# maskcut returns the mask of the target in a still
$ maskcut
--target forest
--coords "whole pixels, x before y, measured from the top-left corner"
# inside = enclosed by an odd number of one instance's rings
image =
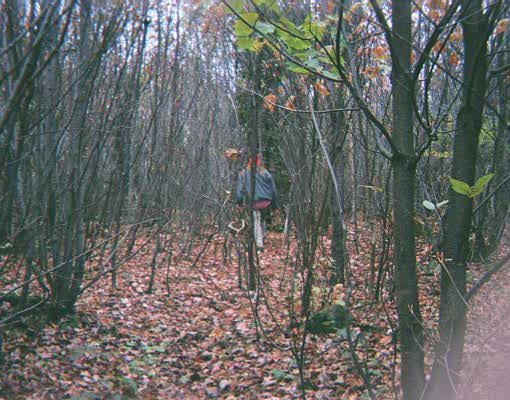
[[[474,400],[507,398],[510,328],[510,57],[509,0],[0,0],[0,399],[333,399]]]

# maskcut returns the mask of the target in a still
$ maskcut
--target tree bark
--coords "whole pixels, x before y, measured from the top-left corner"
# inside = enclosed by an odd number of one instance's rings
[[[392,85],[393,127],[392,136],[398,152],[392,158],[393,176],[395,242],[394,249],[395,277],[395,293],[398,313],[401,357],[401,383],[405,400],[419,399],[424,385],[424,364],[422,318],[420,312],[416,271],[415,214],[416,162],[413,123],[413,107],[414,97],[410,63],[411,51],[411,0],[393,0],[392,5],[393,14],[391,43],[392,63],[391,81]]]
[[[510,160],[508,143],[510,142],[510,129],[507,124],[508,114],[508,97],[510,93],[507,76],[497,76],[498,104],[498,110],[500,117],[498,121],[498,128],[497,135],[494,146],[493,171],[495,174],[493,187],[497,189],[494,195],[494,218],[489,235],[489,250],[494,251],[497,247],[501,239],[506,223],[510,209],[510,204],[508,200],[510,197],[510,181],[503,182],[508,176],[510,172]],[[507,52],[503,53],[497,55],[497,67],[501,68],[508,64],[510,58]],[[508,48],[510,34],[506,33],[503,38],[499,39],[504,43],[499,48]]]
[[[449,201],[445,225],[444,256],[445,261],[441,272],[441,288],[439,318],[439,330],[440,336],[427,394],[428,399],[452,399],[455,395],[455,386],[458,381],[461,366],[466,324],[466,275],[473,206],[473,198],[457,193],[451,187],[448,196]],[[452,177],[471,186],[475,180],[477,152],[484,107],[484,99],[487,83],[487,19],[483,13],[481,0],[462,2],[463,12],[461,21],[463,32],[465,56],[464,62],[462,103],[457,118],[453,152]]]

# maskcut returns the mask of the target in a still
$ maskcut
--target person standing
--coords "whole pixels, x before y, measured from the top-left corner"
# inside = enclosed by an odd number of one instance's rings
[[[278,208],[278,202],[275,182],[271,174],[262,164],[261,159],[261,155],[257,154],[255,158],[255,163],[253,163],[253,159],[249,158],[246,168],[241,171],[238,179],[236,193],[236,202],[239,206],[252,207],[254,219],[254,235],[257,248],[262,249],[264,245],[263,240],[265,232],[265,223],[270,214],[270,208]],[[253,164],[255,164],[255,186],[253,203],[249,200],[252,194],[251,185]]]

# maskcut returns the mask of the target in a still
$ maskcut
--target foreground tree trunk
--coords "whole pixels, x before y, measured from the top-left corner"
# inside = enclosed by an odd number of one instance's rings
[[[73,161],[73,165],[68,178],[69,191],[65,199],[65,213],[67,217],[67,226],[65,227],[64,248],[63,252],[64,260],[62,267],[58,269],[53,281],[52,304],[50,315],[50,319],[57,319],[60,315],[72,312],[82,283],[86,259],[84,255],[85,243],[85,218],[83,204],[85,190],[82,186],[83,162],[83,154],[85,146],[85,134],[87,127],[87,114],[90,102],[91,91],[93,84],[87,73],[88,62],[91,57],[91,45],[89,39],[91,21],[92,3],[88,0],[81,0],[79,4],[80,8],[80,17],[78,55],[79,63],[78,73],[84,77],[78,82],[73,112],[71,117],[69,134],[70,146],[70,151]]]
[[[494,195],[494,218],[489,235],[489,251],[494,251],[500,243],[510,208],[510,204],[508,200],[510,197],[510,180],[508,180],[510,169],[509,143],[510,139],[510,129],[508,125],[508,97],[510,94],[507,75],[502,74],[497,78],[498,104],[498,111],[500,116],[498,124],[497,136],[495,140],[494,148],[493,171],[495,174],[493,187],[497,190]],[[510,57],[508,52],[502,53],[497,55],[497,68],[506,68],[510,62]],[[507,32],[500,40],[499,47],[508,48],[510,35]]]
[[[469,243],[473,206],[473,199],[449,189],[449,205],[445,223],[444,262],[441,274],[441,291],[439,324],[440,338],[437,349],[427,396],[428,399],[452,399],[455,395],[455,386],[458,381],[461,366],[466,324],[466,268],[469,251]],[[462,103],[457,118],[453,152],[453,162],[451,176],[456,179],[465,182],[471,186],[475,180],[477,151],[482,121],[487,83],[487,41],[489,30],[487,14],[482,13],[482,0],[462,2],[463,14],[461,21],[463,32],[465,56],[463,76],[463,90]]]
[[[424,384],[424,364],[422,319],[419,305],[416,266],[415,221],[414,217],[416,177],[416,161],[413,124],[413,105],[414,98],[410,60],[411,54],[411,2],[407,0],[393,0],[392,36],[392,86],[393,124],[392,136],[398,151],[392,159],[393,173],[395,244],[394,254],[395,260],[395,292],[399,322],[400,347],[402,363],[401,381],[404,397],[408,400],[420,398]]]

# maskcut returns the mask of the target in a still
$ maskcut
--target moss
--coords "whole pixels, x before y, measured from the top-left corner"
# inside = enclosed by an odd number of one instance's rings
[[[311,315],[307,325],[308,332],[315,334],[322,334],[335,333],[340,329],[346,328],[347,324],[352,323],[352,317],[347,312],[344,306],[340,304],[333,304],[323,308],[319,311]]]

